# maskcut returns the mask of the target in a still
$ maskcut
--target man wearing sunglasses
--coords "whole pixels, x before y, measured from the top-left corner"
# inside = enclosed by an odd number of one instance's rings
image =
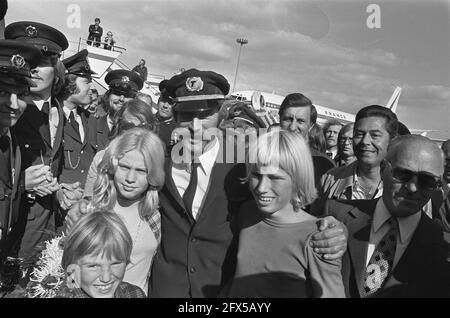
[[[172,131],[176,128],[176,123],[173,112],[174,103],[171,97],[167,95],[166,87],[168,80],[164,80],[159,83],[160,96],[157,105],[158,109],[156,114],[156,118],[159,125],[159,129],[158,134],[159,136],[166,146],[167,152],[167,156],[170,152],[170,148],[171,144]]]
[[[347,297],[450,297],[450,265],[447,261],[449,249],[443,238],[442,228],[425,214],[424,209],[433,192],[441,186],[440,177],[443,172],[443,159],[440,149],[428,138],[417,135],[399,136],[390,144],[386,158],[381,165],[381,176],[383,183],[383,194],[381,198],[372,200],[359,200],[342,202],[328,201],[325,207],[325,213],[333,215],[346,224],[349,232],[348,243],[348,251],[343,260],[343,276]]]
[[[117,122],[115,116],[118,111],[123,107],[124,103],[135,98],[138,91],[140,91],[143,87],[143,82],[139,76],[139,75],[132,71],[124,70],[112,70],[106,75],[105,80],[106,84],[109,85],[109,90],[105,93],[103,98],[107,115],[100,118],[104,123],[109,134],[111,133]]]
[[[166,165],[166,179],[164,188],[160,192],[160,207],[163,232],[160,245],[152,267],[149,288],[149,297],[217,297],[222,285],[230,279],[235,267],[237,241],[236,228],[236,215],[241,203],[252,197],[242,180],[245,176],[245,166],[222,160],[226,158],[221,134],[217,134],[219,123],[219,111],[229,90],[229,83],[223,76],[215,72],[190,69],[170,79],[166,87],[168,95],[172,97],[176,103],[174,108],[178,131],[183,138],[172,149],[171,156]],[[326,257],[341,257],[345,251],[345,241],[344,226],[333,218],[329,218],[320,226],[325,228],[332,222],[334,227],[320,232],[312,240],[320,254],[329,253]],[[179,156],[181,149],[184,153],[181,162]],[[194,156],[188,156],[192,151]]]

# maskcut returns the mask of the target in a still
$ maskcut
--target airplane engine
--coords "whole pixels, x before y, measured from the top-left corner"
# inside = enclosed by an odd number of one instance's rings
[[[252,95],[251,100],[253,109],[256,111],[264,110],[265,106],[265,101],[263,95],[260,93],[262,92],[255,91]]]

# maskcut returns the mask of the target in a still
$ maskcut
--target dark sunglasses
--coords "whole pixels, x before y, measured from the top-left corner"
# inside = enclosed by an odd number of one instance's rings
[[[432,174],[425,172],[414,172],[410,170],[397,167],[393,167],[389,161],[385,160],[385,163],[390,166],[392,178],[399,182],[404,183],[408,182],[415,176],[417,176],[417,181],[418,187],[424,190],[435,190],[441,186],[441,182],[440,178]]]
[[[203,110],[205,111],[184,112],[177,112],[176,111],[177,115],[178,122],[191,122],[195,118],[202,120],[216,113],[217,109],[212,108],[214,109]]]
[[[116,90],[112,89],[114,90],[111,90],[111,94],[117,95],[118,96],[122,96],[122,95],[126,98],[135,98],[136,94],[136,92],[132,91],[128,91]]]

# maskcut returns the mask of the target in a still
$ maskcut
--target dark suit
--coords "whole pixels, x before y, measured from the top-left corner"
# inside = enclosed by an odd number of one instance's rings
[[[21,170],[21,159],[20,148],[14,135],[15,134],[11,134],[10,161],[10,165],[4,162],[4,157],[0,155],[0,228],[2,232],[0,239],[0,262],[7,256],[11,254],[10,248],[11,249],[15,240],[13,233],[19,214],[20,202],[24,189],[24,179]],[[14,176],[13,183],[11,181]]]
[[[94,45],[94,46],[99,47],[100,45],[100,43],[95,43],[96,42],[101,42],[101,38],[103,33],[103,28],[94,24],[89,26],[89,32],[87,44],[90,45],[92,45],[92,41],[94,41]]]
[[[433,192],[431,200],[432,202],[432,217],[442,228],[444,232],[444,238],[450,245],[450,189],[444,181],[442,189],[438,189]]]
[[[446,260],[448,253],[448,246],[443,239],[442,229],[422,212],[421,218],[417,228],[414,233],[409,244],[404,253],[393,270],[389,279],[394,280],[398,283],[388,288],[383,288],[377,297],[450,297],[450,265]],[[378,200],[357,200],[342,202],[328,200],[325,206],[325,213],[335,217],[346,225],[348,230],[348,249],[343,258],[342,272],[347,297],[360,297],[358,286],[363,286],[363,274],[366,267],[366,259],[372,219]]]
[[[98,142],[98,130],[100,130],[99,135],[103,136],[103,127],[98,127],[98,119],[87,111],[80,107],[77,107],[77,112],[81,118],[84,134],[84,141],[80,140],[80,133],[75,131],[75,130],[65,116],[64,121],[64,136],[63,140],[64,158],[64,165],[59,180],[60,182],[69,183],[80,182],[82,187],[84,187],[88,170],[93,159],[97,151],[104,149],[105,146],[103,142]]]
[[[112,133],[109,131],[107,115],[103,116],[100,116],[94,115],[95,120],[92,120],[92,124],[88,127],[96,127],[92,129],[96,131],[96,133],[92,135],[92,142],[95,143],[95,148],[99,151],[104,149],[108,146],[109,142],[109,135]]]
[[[50,166],[50,170],[54,177],[58,177],[61,171],[63,126],[64,120],[63,111],[56,100],[52,100],[52,106],[57,107],[59,123],[57,128],[53,148],[43,126],[44,122],[41,112],[35,104],[28,104],[25,111],[17,123],[13,128],[19,143],[22,156],[22,170],[25,171],[29,166],[42,164],[41,153],[45,164]],[[19,257],[26,257],[35,254],[35,249],[36,245],[43,241],[48,239],[55,230],[55,224],[54,213],[57,208],[56,196],[54,192],[53,194],[42,197],[36,196],[36,199],[29,199],[25,194],[21,201],[20,213],[18,222],[18,226],[22,232],[22,240],[17,242],[20,246]]]
[[[235,220],[235,215],[241,203],[250,197],[246,184],[240,184],[240,177],[244,176],[245,169],[244,165],[238,165],[222,163],[215,163],[212,169],[208,187],[198,212],[197,221],[187,211],[177,189],[172,177],[172,165],[170,160],[166,164],[166,178],[164,187],[160,193],[160,199],[162,230],[161,243],[154,261],[149,286],[149,297],[216,297],[222,284],[231,278],[235,268],[237,241],[237,234]]]

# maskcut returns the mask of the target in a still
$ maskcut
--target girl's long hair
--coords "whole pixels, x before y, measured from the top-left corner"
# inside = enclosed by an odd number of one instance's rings
[[[159,137],[154,133],[144,128],[133,128],[124,132],[113,140],[111,142],[98,166],[99,174],[94,184],[92,204],[97,209],[105,209],[110,210],[114,208],[117,200],[117,195],[114,183],[114,175],[118,166],[118,162],[124,155],[130,151],[137,150],[141,152],[144,158],[144,162],[148,172],[147,178],[148,184],[148,188],[143,199],[139,202],[139,213],[142,219],[150,217],[158,208],[159,203],[158,192],[164,184],[165,177],[164,168],[164,147]]]

